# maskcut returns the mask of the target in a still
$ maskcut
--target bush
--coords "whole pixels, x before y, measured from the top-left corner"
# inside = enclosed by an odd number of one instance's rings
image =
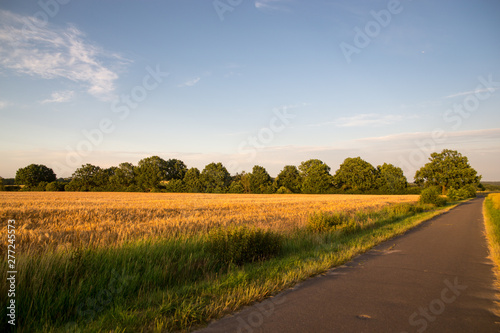
[[[243,186],[240,181],[233,181],[230,185],[228,191],[228,193],[237,194],[243,194],[245,191]]]
[[[176,193],[180,193],[185,192],[184,184],[182,180],[176,179],[172,180],[171,180],[166,184],[165,185],[165,191],[167,192]]]
[[[308,231],[321,232],[328,231],[336,228],[337,227],[348,223],[351,217],[347,213],[343,212],[336,212],[332,213],[328,212],[318,212],[310,215],[308,220],[307,227]]]
[[[477,191],[475,186],[470,184],[468,184],[461,188],[460,190],[463,190],[466,196],[466,198],[475,198],[477,195]]]
[[[64,191],[65,185],[64,183],[55,181],[47,184],[45,188],[45,191],[54,191],[52,192],[59,191]]]
[[[476,189],[474,186],[469,184],[459,189],[451,188],[448,191],[447,196],[450,200],[454,201],[463,200],[468,198],[472,198],[476,197]]]
[[[443,206],[447,203],[446,198],[441,197],[438,188],[434,187],[430,187],[423,190],[422,191],[419,199],[419,203],[422,204],[432,204],[438,207]]]
[[[220,263],[228,265],[231,264],[241,265],[245,263],[253,262],[259,260],[264,260],[275,256],[280,252],[282,244],[282,237],[278,234],[271,231],[267,231],[259,229],[244,227],[233,227],[231,228],[219,228],[212,231],[208,234],[208,251],[213,254]]]
[[[276,192],[276,194],[292,194],[293,192],[289,189],[283,186],[281,186]]]

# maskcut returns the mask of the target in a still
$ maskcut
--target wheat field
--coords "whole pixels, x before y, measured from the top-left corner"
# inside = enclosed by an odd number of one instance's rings
[[[100,247],[118,246],[128,241],[152,239],[203,233],[215,227],[234,225],[244,225],[284,232],[288,232],[305,225],[307,218],[311,213],[321,211],[352,211],[360,209],[379,208],[388,204],[416,202],[418,195],[251,195],[205,194],[141,193],[21,192],[0,192],[0,216],[4,222],[9,219],[16,219],[16,242],[21,253],[37,252],[49,250],[63,250],[81,246]]]

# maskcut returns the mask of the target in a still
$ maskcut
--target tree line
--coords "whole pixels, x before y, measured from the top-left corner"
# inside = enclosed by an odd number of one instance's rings
[[[32,164],[16,171],[15,183],[23,186],[23,190],[54,191],[166,192],[207,193],[243,193],[266,194],[278,193],[283,194],[300,193],[309,194],[346,193],[376,193],[393,194],[418,193],[420,188],[410,187],[401,167],[386,163],[375,167],[360,157],[346,158],[337,171],[332,176],[330,167],[321,160],[311,159],[303,162],[298,166],[288,165],[283,168],[276,178],[272,178],[264,167],[255,165],[250,173],[244,172],[232,176],[222,163],[210,163],[201,171],[197,168],[188,168],[183,161],[176,159],[164,159],[158,156],[152,156],[140,160],[137,166],[127,162],[110,168],[103,168],[90,164],[86,164],[76,170],[69,180],[58,180],[53,170],[43,165]],[[444,150],[440,153],[432,153],[429,162],[415,173],[415,183],[421,187],[440,186],[444,195],[449,188],[458,189],[466,185],[479,186],[480,177],[469,164],[467,158],[456,151]],[[0,190],[3,185],[0,177]]]

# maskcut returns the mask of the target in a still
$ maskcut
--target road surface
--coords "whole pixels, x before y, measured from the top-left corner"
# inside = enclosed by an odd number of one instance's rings
[[[493,286],[494,276],[492,271],[493,265],[488,258],[488,250],[484,232],[482,209],[483,197],[465,203],[450,211],[424,223],[403,235],[382,244],[345,265],[331,270],[324,275],[310,279],[293,288],[263,302],[245,308],[240,312],[212,323],[199,333],[239,332],[246,333],[268,332],[272,333],[281,332],[357,332],[455,332],[500,332],[500,318],[493,314],[496,291]]]

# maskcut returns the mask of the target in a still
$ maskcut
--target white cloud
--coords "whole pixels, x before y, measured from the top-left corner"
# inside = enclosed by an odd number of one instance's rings
[[[180,87],[189,87],[193,86],[198,83],[201,79],[200,77],[196,77],[196,78],[189,80],[177,86]]]
[[[62,91],[54,92],[52,93],[50,98],[39,102],[43,104],[48,103],[61,103],[70,101],[74,96],[74,91],[73,91],[67,90],[69,91]]]
[[[86,39],[84,34],[74,26],[69,26],[65,28],[57,27],[29,16],[24,16],[0,9],[0,66],[11,70],[19,74],[25,74],[46,79],[64,78],[82,84],[89,94],[104,100],[112,99],[115,87],[115,82],[118,78],[115,68],[124,64],[128,61],[115,54],[110,54]],[[104,64],[107,60],[108,64]]]
[[[316,126],[335,125],[338,127],[355,127],[378,126],[389,125],[401,121],[404,117],[401,115],[383,115],[373,113],[369,114],[361,114],[350,117],[342,117],[330,122],[321,123],[312,125],[312,126]]]

